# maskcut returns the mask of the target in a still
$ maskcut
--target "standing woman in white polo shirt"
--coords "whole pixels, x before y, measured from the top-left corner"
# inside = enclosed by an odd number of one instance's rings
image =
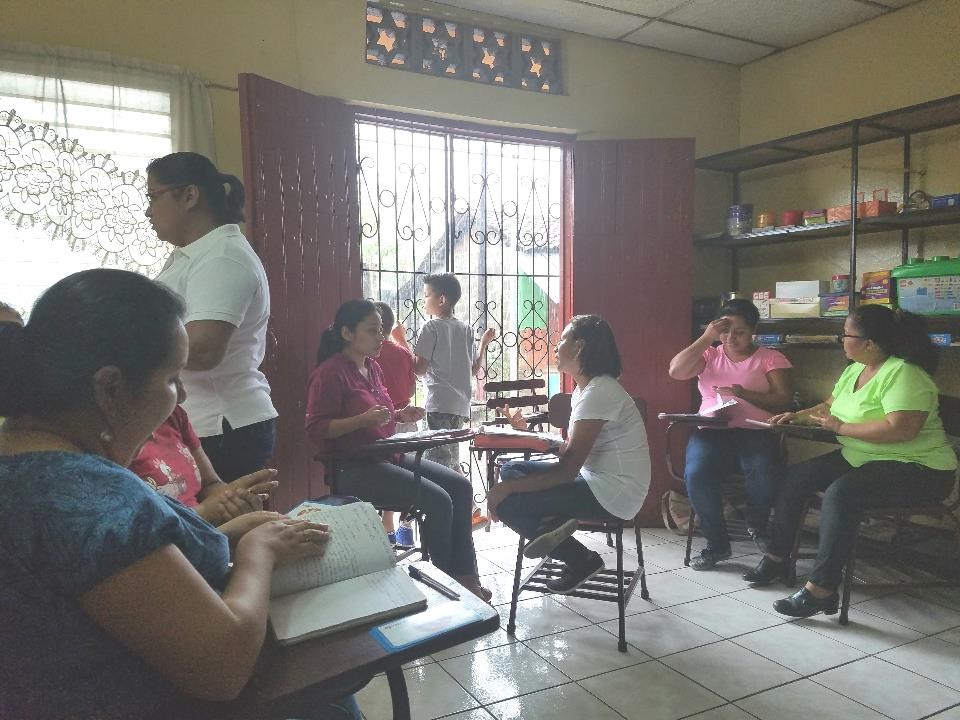
[[[577,386],[572,395],[567,441],[558,462],[516,461],[505,464],[500,471],[500,482],[487,494],[488,507],[509,527],[530,541],[523,552],[528,558],[547,555],[566,564],[560,576],[547,582],[550,592],[562,594],[570,593],[604,568],[604,559],[571,536],[578,526],[576,520],[600,520],[612,516],[631,520],[642,506],[650,484],[649,450],[643,421],[635,402],[618,381],[622,368],[619,352],[609,323],[594,314],[574,316],[562,332],[556,351],[558,370],[572,377]],[[515,428],[527,425],[519,416],[507,413]]]
[[[181,379],[188,393],[184,405],[204,449],[220,477],[227,482],[265,467],[274,449],[276,411],[271,401],[269,384],[259,368],[265,356],[267,327],[270,311],[268,283],[263,266],[238,226],[243,220],[244,191],[239,178],[219,172],[207,157],[191,152],[178,152],[154,160],[147,166],[149,203],[146,214],[160,239],[176,247],[157,280],[182,296],[187,308],[184,320],[189,339],[189,358]]]

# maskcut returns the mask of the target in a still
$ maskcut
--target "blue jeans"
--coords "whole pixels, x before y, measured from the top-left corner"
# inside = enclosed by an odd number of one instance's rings
[[[701,530],[707,541],[708,549],[719,552],[729,550],[730,542],[723,512],[722,481],[725,476],[737,473],[744,474],[747,500],[747,525],[765,533],[771,508],[775,501],[783,473],[779,436],[769,432],[741,429],[697,429],[690,435],[685,454],[685,480],[688,496],[699,520]]]
[[[572,518],[587,520],[607,520],[611,515],[598,502],[584,479],[578,476],[574,481],[537,492],[515,493],[506,497],[497,508],[497,515],[505,524],[524,538],[532,539],[561,525]],[[591,552],[571,535],[550,552],[550,556],[567,564],[584,564],[589,561]],[[547,470],[557,463],[549,461],[511,461],[500,468],[500,481],[508,483],[512,480]]]
[[[872,461],[857,467],[851,466],[838,450],[791,466],[777,503],[768,552],[779,557],[789,557],[805,502],[817,491],[824,491],[820,515],[818,556],[809,580],[815,584],[835,591],[842,580],[843,568],[857,539],[862,510],[880,506],[898,506],[921,502],[939,502],[948,496],[956,481],[954,471],[936,470],[919,464],[893,461]]]
[[[421,474],[420,505],[426,516],[423,530],[427,541],[427,549],[433,564],[448,574],[456,576],[476,576],[477,570],[472,531],[473,490],[469,480],[460,473],[423,458],[420,466]],[[375,505],[393,505],[410,501],[406,482],[412,479],[414,463],[413,455],[405,455],[395,464],[388,462],[344,462],[338,465],[337,489],[340,494],[352,495]]]

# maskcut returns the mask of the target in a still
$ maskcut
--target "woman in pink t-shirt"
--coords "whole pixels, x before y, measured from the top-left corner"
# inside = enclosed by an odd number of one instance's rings
[[[752,338],[759,320],[759,312],[750,301],[736,299],[727,302],[700,337],[671,360],[669,371],[672,378],[683,381],[698,377],[698,389],[702,398],[700,412],[705,414],[721,403],[735,398],[737,404],[721,411],[731,427],[722,429],[700,428],[692,432],[685,452],[685,481],[689,498],[700,521],[701,530],[707,540],[707,546],[689,565],[696,570],[707,570],[731,556],[730,541],[724,517],[721,481],[726,474],[742,473],[746,479],[748,531],[759,545],[765,537],[770,510],[775,500],[783,469],[778,435],[762,430],[748,429],[747,419],[764,420],[789,408],[792,400],[791,364],[779,351],[754,345]]]

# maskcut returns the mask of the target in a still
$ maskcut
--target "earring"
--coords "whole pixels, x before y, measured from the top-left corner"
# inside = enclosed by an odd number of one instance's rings
[[[105,444],[109,444],[113,442],[114,436],[107,430],[103,430],[99,435],[101,441]]]

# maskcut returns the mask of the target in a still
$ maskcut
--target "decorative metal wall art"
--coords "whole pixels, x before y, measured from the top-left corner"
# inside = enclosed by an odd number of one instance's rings
[[[525,89],[548,94],[562,94],[559,41],[529,35],[479,27],[473,24],[410,13],[397,9],[368,3],[366,7],[366,62],[380,66],[507,87]]]

